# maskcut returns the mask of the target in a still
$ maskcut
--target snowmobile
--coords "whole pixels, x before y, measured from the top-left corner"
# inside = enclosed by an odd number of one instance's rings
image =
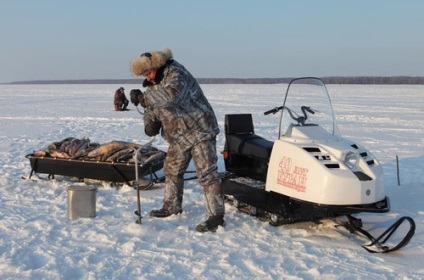
[[[281,113],[277,140],[270,141],[254,133],[252,114],[229,114],[225,116],[225,143],[223,153],[225,168],[222,178],[222,184],[226,200],[240,210],[267,221],[273,226],[308,221],[313,221],[347,215],[349,222],[345,226],[351,231],[362,231],[362,221],[351,215],[364,212],[383,213],[390,211],[390,202],[384,191],[383,169],[380,163],[370,151],[360,144],[342,137],[337,126],[330,98],[326,86],[323,81],[317,78],[308,77],[294,79],[288,85],[282,105],[264,112],[265,115]],[[402,247],[407,244],[414,233],[415,225],[411,218],[405,217],[392,227],[397,227],[405,220],[409,221],[411,226],[409,234],[395,249]],[[382,236],[372,245],[379,245],[381,251],[387,252],[394,250],[378,243]]]

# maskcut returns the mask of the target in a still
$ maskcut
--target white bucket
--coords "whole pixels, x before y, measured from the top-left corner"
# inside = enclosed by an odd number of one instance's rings
[[[96,195],[97,189],[96,187],[78,186],[71,186],[67,188],[68,196],[68,219],[74,220],[80,218],[92,218],[96,216]]]

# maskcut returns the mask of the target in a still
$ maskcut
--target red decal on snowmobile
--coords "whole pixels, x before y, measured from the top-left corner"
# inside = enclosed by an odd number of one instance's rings
[[[293,189],[299,192],[306,192],[306,185],[308,169],[303,167],[295,166],[292,169],[292,159],[288,157],[282,157],[284,158],[280,161],[277,179],[277,184]]]

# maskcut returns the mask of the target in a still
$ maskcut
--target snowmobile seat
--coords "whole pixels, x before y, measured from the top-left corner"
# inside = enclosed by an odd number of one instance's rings
[[[230,152],[232,152],[248,156],[252,156],[267,159],[271,158],[270,157],[273,145],[273,142],[265,139],[255,134],[254,133],[254,129],[253,122],[251,114],[230,114],[225,116],[225,130],[226,136],[227,146]]]

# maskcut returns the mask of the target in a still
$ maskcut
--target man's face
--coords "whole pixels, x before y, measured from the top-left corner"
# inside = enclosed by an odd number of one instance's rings
[[[141,74],[146,78],[149,82],[155,83],[156,70],[149,70]]]

